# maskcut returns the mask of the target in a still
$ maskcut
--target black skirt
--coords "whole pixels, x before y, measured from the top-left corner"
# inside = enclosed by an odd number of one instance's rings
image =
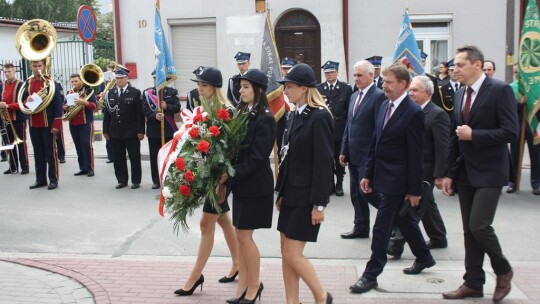
[[[232,212],[233,224],[237,229],[244,230],[250,230],[262,228],[271,228],[272,222],[274,196],[272,194],[267,196],[255,198],[240,198],[236,196],[233,196],[233,210]]]
[[[282,205],[280,211],[277,229],[287,237],[287,238],[306,242],[316,242],[317,240],[320,224],[312,225],[312,217],[311,215],[313,207],[312,206],[306,207],[295,207]]]
[[[209,199],[207,198],[206,197],[203,207],[203,212],[211,214],[219,214],[217,210],[213,208],[211,203]],[[220,204],[220,206],[222,210],[221,212],[224,213],[230,211],[230,207],[228,203],[228,202],[227,198],[221,206]]]

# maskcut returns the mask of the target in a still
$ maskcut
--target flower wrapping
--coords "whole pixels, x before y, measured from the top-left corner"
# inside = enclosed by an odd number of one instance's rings
[[[165,209],[169,214],[173,225],[174,231],[178,233],[180,226],[185,232],[189,229],[187,222],[187,217],[193,214],[204,202],[207,197],[215,209],[221,212],[215,192],[215,188],[222,174],[226,173],[230,176],[234,176],[234,170],[231,161],[239,151],[245,135],[247,114],[240,114],[234,109],[227,109],[216,100],[209,102],[203,100],[202,106],[195,108],[193,112],[184,109],[181,114],[184,123],[171,140],[160,149],[158,156],[158,167],[160,171],[161,188],[159,212],[163,217]]]

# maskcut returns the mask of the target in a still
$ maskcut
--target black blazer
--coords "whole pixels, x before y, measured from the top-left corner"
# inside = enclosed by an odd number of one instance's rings
[[[186,108],[191,111],[193,111],[195,107],[200,106],[201,104],[200,98],[199,96],[198,89],[196,88],[192,90],[187,94]]]
[[[383,91],[378,88],[373,84],[366,93],[355,115],[353,115],[354,108],[359,91],[355,92],[350,98],[348,118],[342,141],[341,154],[345,156],[345,160],[356,167],[362,166],[369,151],[369,147],[373,136],[376,121],[381,105],[386,98]]]
[[[267,108],[263,108],[261,114],[254,110],[248,114],[247,129],[246,135],[243,144],[245,147],[240,150],[237,158],[234,164],[235,174],[230,181],[230,186],[235,197],[244,198],[254,198],[272,195],[274,187],[274,180],[272,171],[270,165],[269,157],[273,147],[276,137],[276,124],[272,114]]]
[[[240,74],[235,75],[229,79],[228,86],[227,94],[228,100],[232,102],[232,103],[236,108],[240,103],[240,79],[239,81]]]
[[[157,109],[152,100],[149,100],[145,92],[141,92],[143,112],[147,119],[147,128],[146,133],[148,138],[161,138],[161,122],[156,119]],[[163,101],[167,102],[167,107],[165,111],[165,114],[174,121],[174,115],[180,111],[181,107],[177,94],[177,90],[169,87],[164,87],[162,95]],[[164,123],[164,136],[167,138],[172,138],[174,133],[177,129],[172,128],[166,120]],[[153,94],[156,95],[156,91],[155,88],[149,88],[144,91],[151,89]]]
[[[374,189],[381,194],[400,195],[410,194],[420,196],[422,191],[422,174],[424,122],[424,114],[421,108],[410,99],[408,94],[394,111],[383,130],[384,122],[389,101],[384,102],[377,118],[375,130],[369,153],[366,159],[364,177],[370,180]]]
[[[137,138],[137,134],[145,134],[145,125],[144,116],[142,110],[142,105],[141,92],[129,84],[123,96],[118,97],[118,88],[116,87],[108,91],[106,98],[111,108],[111,109],[107,108],[103,111],[104,115],[103,124],[103,134],[109,134],[110,138],[120,139],[133,138]],[[117,107],[118,111],[113,110],[112,108]]]
[[[459,166],[464,164],[466,169],[468,178],[472,186],[477,188],[486,187],[502,187],[508,183],[509,167],[508,143],[517,140],[519,130],[516,106],[517,101],[510,86],[501,81],[486,77],[479,90],[470,111],[468,126],[472,128],[472,141],[458,141],[457,135],[453,134],[451,142],[451,148],[449,158],[449,168],[446,175],[452,178],[459,178],[458,173]],[[456,92],[454,118],[457,126],[463,125],[462,109],[466,90],[465,86]]]
[[[332,114],[334,122],[334,128],[333,135],[334,141],[342,141],[344,131],[347,123],[347,118],[349,107],[349,101],[352,93],[352,89],[350,85],[344,82],[338,80],[335,85],[334,89],[330,92],[330,88],[327,82],[323,82],[316,87],[325,100]]]
[[[429,102],[424,108],[424,127],[425,125],[423,156],[424,154],[423,171],[423,180],[430,181],[437,177],[444,177],[446,170],[446,162],[448,157],[450,140],[450,119],[444,110],[441,109],[431,102]]]
[[[332,116],[324,107],[312,108],[307,106],[300,115],[296,115],[292,112],[284,136],[284,145],[289,145],[286,156],[280,165],[276,188],[278,192],[278,198],[283,195],[283,187],[287,188],[287,195],[283,196],[282,201],[283,205],[298,207],[307,207],[313,205],[324,206],[328,204],[333,181],[332,176],[334,164],[334,152]]]

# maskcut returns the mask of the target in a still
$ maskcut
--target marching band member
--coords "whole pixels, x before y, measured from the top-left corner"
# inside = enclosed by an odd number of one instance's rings
[[[153,184],[152,189],[160,189],[160,184],[159,173],[157,161],[158,152],[162,145],[161,138],[161,121],[165,119],[164,128],[164,133],[165,143],[173,139],[173,135],[178,129],[174,119],[174,115],[179,112],[181,108],[178,97],[178,93],[175,89],[168,87],[163,88],[162,99],[158,107],[158,99],[155,85],[156,81],[155,71],[151,74],[154,79],[154,87],[148,88],[142,93],[143,97],[143,112],[147,119],[147,123],[146,134],[148,138],[151,173]],[[159,108],[163,108],[163,113],[159,112]]]
[[[26,116],[21,112],[16,97],[16,95],[23,83],[15,77],[15,67],[10,63],[6,63],[4,66],[4,73],[7,79],[0,86],[0,111],[7,110],[16,134],[13,134],[12,129],[6,125],[7,134],[2,139],[8,144],[12,143],[16,137],[20,138],[23,141],[15,147],[7,154],[10,154],[9,164],[10,168],[3,173],[6,174],[10,174],[18,172],[20,163],[21,174],[29,174],[28,154],[26,142]]]
[[[94,119],[93,113],[96,108],[96,98],[94,94],[87,100],[83,100],[84,96],[88,96],[93,90],[89,87],[84,85],[79,74],[72,74],[70,77],[72,88],[69,93],[79,93],[80,97],[75,100],[76,105],[85,106],[74,117],[69,120],[69,126],[71,135],[77,152],[79,168],[79,172],[75,173],[74,176],[86,175],[90,177],[94,176],[94,159],[92,142],[94,129],[93,123]]]

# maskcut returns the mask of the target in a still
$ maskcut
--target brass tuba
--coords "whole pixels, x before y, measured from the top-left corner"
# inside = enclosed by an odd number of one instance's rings
[[[99,66],[92,64],[87,64],[80,68],[79,73],[81,80],[85,85],[90,87],[99,85],[103,82],[104,78],[104,74]],[[66,112],[62,118],[65,121],[72,119],[78,112],[85,107],[81,105],[76,105],[74,106],[69,106]],[[79,92],[80,97],[86,101],[95,93],[92,89],[88,94],[83,93],[85,92],[84,87]]]
[[[18,96],[18,102],[21,112],[28,115],[36,114],[41,112],[46,109],[48,105],[52,102],[55,92],[56,87],[53,78],[49,75],[50,63],[50,56],[56,45],[57,35],[56,31],[50,23],[41,19],[34,19],[26,22],[16,31],[15,44],[17,50],[21,56],[30,61],[34,61],[45,60],[45,71],[39,71],[42,77],[45,81],[45,86],[37,93],[43,102],[33,111],[26,107],[22,98],[25,86],[21,87]],[[33,74],[29,79],[34,78]]]
[[[111,79],[105,88],[102,92],[102,96],[101,97],[98,101],[98,105],[99,109],[102,109],[105,105],[104,101],[109,90],[115,86],[116,82],[116,78],[112,78],[114,79]],[[114,61],[115,67],[116,68],[112,71],[114,72],[118,68],[124,68],[125,70],[125,67],[115,62]]]

